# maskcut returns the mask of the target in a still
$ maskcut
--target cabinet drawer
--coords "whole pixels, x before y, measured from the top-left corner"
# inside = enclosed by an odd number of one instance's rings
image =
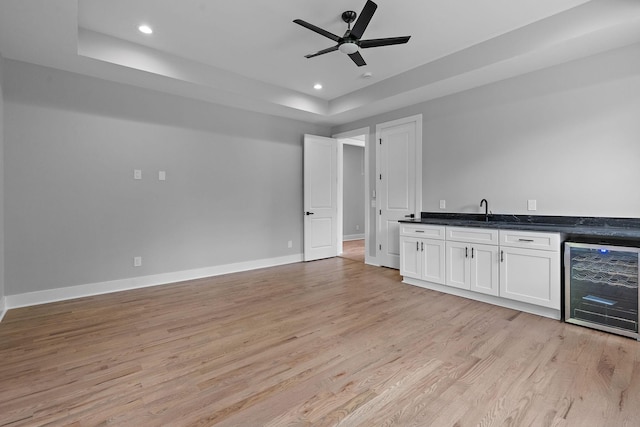
[[[509,247],[526,248],[560,252],[560,235],[556,233],[546,233],[526,231],[522,231],[500,230],[500,245]]]
[[[477,243],[493,245],[498,245],[498,230],[481,228],[451,227],[446,227],[446,240],[471,243]]]
[[[406,236],[421,237],[440,240],[444,240],[445,232],[445,226],[428,225],[410,224],[401,223],[400,230],[400,235]]]

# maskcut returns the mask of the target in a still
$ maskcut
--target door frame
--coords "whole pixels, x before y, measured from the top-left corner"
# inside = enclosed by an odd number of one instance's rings
[[[369,254],[369,243],[371,238],[370,231],[370,209],[371,204],[369,174],[369,151],[370,127],[361,128],[332,135],[333,138],[338,140],[338,153],[337,180],[338,184],[337,194],[338,198],[337,205],[337,213],[338,217],[337,222],[337,252],[340,256],[343,252],[343,220],[344,216],[343,207],[343,197],[344,175],[343,171],[344,163],[343,150],[345,142],[342,140],[364,135],[364,148],[365,188],[365,210],[364,214],[365,222],[364,226],[365,246],[365,263],[369,264],[371,260]]]
[[[376,145],[375,159],[376,163],[375,168],[375,178],[381,173],[380,145],[376,142],[380,140],[383,129],[411,123],[415,124],[415,136],[416,140],[415,149],[415,211],[414,213],[419,219],[422,208],[422,157],[423,145],[422,132],[423,114],[416,115],[381,123],[376,125],[375,141]],[[379,243],[381,226],[380,219],[380,215],[376,215],[376,239],[375,246],[376,260],[379,260],[380,248]],[[380,180],[375,179],[375,193],[378,197],[380,193]]]

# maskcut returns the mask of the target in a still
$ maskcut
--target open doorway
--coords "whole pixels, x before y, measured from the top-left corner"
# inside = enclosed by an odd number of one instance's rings
[[[338,229],[338,255],[343,257],[361,262],[366,262],[366,250],[369,237],[369,211],[367,207],[369,203],[368,160],[368,152],[367,141],[369,137],[369,128],[364,128],[332,136],[338,140],[338,217],[337,221]]]

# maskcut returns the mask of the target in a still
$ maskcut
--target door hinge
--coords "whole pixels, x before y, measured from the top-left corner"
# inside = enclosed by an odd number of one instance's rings
[[[383,144],[382,143],[382,139],[380,137],[379,141],[379,145]]]
[[[382,248],[382,246],[380,243],[379,245],[379,250],[383,249]]]
[[[382,174],[379,174],[379,179],[382,180]]]
[[[379,215],[383,214],[382,213],[381,209],[380,211],[379,209]]]

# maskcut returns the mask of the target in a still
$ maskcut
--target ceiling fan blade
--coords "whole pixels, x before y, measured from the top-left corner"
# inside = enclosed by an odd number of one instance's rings
[[[338,50],[338,46],[337,45],[326,49],[321,50],[313,54],[305,55],[305,58],[310,58],[324,54],[334,51]]]
[[[394,45],[399,44],[403,44],[408,42],[411,36],[405,36],[401,37],[397,37],[374,39],[364,40],[360,40],[359,44],[361,48],[367,48],[383,46]]]
[[[356,52],[348,55],[353,61],[358,67],[367,65],[363,58],[359,52]]]
[[[360,39],[368,25],[373,16],[373,15],[377,8],[377,4],[370,0],[368,0],[353,27],[350,34],[355,38]]]
[[[297,19],[293,21],[293,22],[313,31],[326,37],[334,41],[338,42],[340,39],[338,36],[325,30],[307,22],[299,19]]]

